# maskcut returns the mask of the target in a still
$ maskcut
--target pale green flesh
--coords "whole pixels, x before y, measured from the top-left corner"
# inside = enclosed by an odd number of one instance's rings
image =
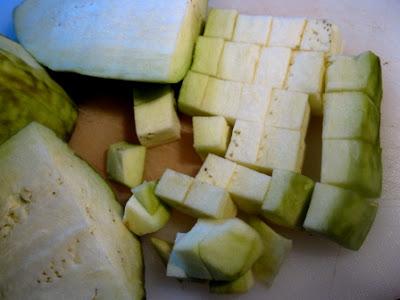
[[[294,228],[302,224],[307,210],[314,184],[314,183],[310,178],[290,171],[275,169],[272,174],[272,178],[269,189],[265,197],[262,208],[262,212],[263,216],[275,223],[284,226]]]
[[[201,157],[204,158],[206,157],[208,153],[213,153],[217,155],[224,156],[227,149],[230,135],[230,128],[227,123],[224,117],[220,116],[215,116],[213,117],[193,117],[193,123],[194,147]]]
[[[219,9],[213,8],[209,13],[204,33],[205,36],[212,37],[222,38],[226,40],[232,40],[235,25],[238,14],[236,10],[223,9]]]
[[[309,101],[312,114],[318,115],[322,115],[322,104],[321,93],[323,89],[323,80],[325,72],[325,64],[324,55],[322,52],[314,51],[299,51],[294,53],[293,62],[289,70],[287,82],[287,87],[289,90],[301,92],[309,94]]]
[[[265,46],[267,42],[271,28],[272,22],[272,17],[266,16],[259,16],[251,15],[239,14],[237,18],[233,39],[233,41],[238,42],[242,42],[263,45],[261,46]]]
[[[230,293],[244,293],[250,290],[254,285],[254,279],[253,274],[251,270],[247,272],[242,276],[232,281],[210,281],[209,284],[209,288],[211,293],[223,294]]]
[[[337,92],[324,94],[324,108],[323,139],[352,139],[361,140],[373,144],[378,143],[379,134],[380,116],[379,112],[374,104],[366,94],[359,92]]]
[[[382,189],[382,173],[381,150],[379,146],[355,140],[323,140],[322,155],[321,178],[320,182],[354,190],[362,194],[367,197],[379,197]]]
[[[140,203],[146,210],[150,215],[154,214],[157,210],[160,204],[159,200],[156,196],[154,191],[155,191],[156,184],[153,180],[153,182],[146,182],[132,189],[132,191],[136,198]]]
[[[27,0],[17,7],[14,14],[15,29],[19,40],[40,62],[54,70],[75,72],[92,76],[140,81],[176,83],[182,79],[190,66],[195,41],[200,32],[205,17],[206,0],[182,1],[167,2],[158,0],[140,1],[124,1],[116,5],[106,0],[102,0],[91,3],[83,3],[79,0],[65,1],[44,0],[39,3],[35,1]]]
[[[237,279],[248,272],[256,260],[260,257],[263,247],[261,240],[257,233],[252,228],[242,221],[238,219],[215,220],[203,219],[199,219],[195,226],[178,241],[175,244],[171,253],[170,262],[175,265],[179,265],[179,269],[188,277],[200,279],[232,281]],[[225,249],[233,249],[229,253]]]
[[[161,203],[155,212],[151,214],[146,210],[136,198],[134,195],[128,201],[125,207],[125,210],[123,218],[123,222],[129,230],[136,234],[140,236],[158,231],[167,223],[170,217],[169,211]]]
[[[235,206],[229,195],[225,190],[221,188],[196,179],[195,179],[183,203],[183,207],[177,206],[177,209],[181,209],[185,213],[197,218],[204,218],[221,219],[233,217],[236,215],[237,211]]]
[[[258,214],[260,211],[264,197],[269,187],[271,177],[269,176],[250,169],[239,165],[236,165],[235,171],[227,187],[227,189],[238,208],[243,211],[249,213],[254,214]]]
[[[204,263],[211,274],[214,280],[233,280],[241,276],[249,270],[253,264],[260,256],[263,248],[259,235],[250,227],[242,221],[238,219],[229,219],[216,224],[212,231],[200,242],[199,247],[200,255]],[[225,251],[228,249],[232,249],[232,251]]]
[[[196,218],[205,218],[220,219],[233,217],[236,215],[237,211],[236,207],[228,194],[224,189],[180,173],[167,169],[164,173],[157,185],[156,194],[169,205],[183,212]]]
[[[236,168],[236,163],[233,162],[213,154],[209,154],[206,158],[195,178],[198,180],[202,181],[228,191],[227,189],[229,182],[230,182]]]
[[[184,270],[188,277],[200,279],[212,279],[212,276],[209,271],[201,257],[200,250],[199,246],[201,241],[208,235],[213,228],[211,223],[205,222],[198,222],[184,237],[175,244],[173,250],[178,258],[183,262],[184,266]]]
[[[262,221],[256,217],[251,216],[245,220],[255,229],[261,237],[264,246],[264,250],[258,260],[254,264],[252,269],[255,276],[265,284],[270,285],[277,274],[282,264],[292,247],[292,241],[285,238],[275,232]]]
[[[33,123],[0,146],[0,214],[4,216],[11,213],[19,217],[18,221],[7,217],[0,220],[0,229],[7,223],[12,225],[9,232],[1,230],[0,265],[1,270],[0,277],[0,293],[3,299],[54,299],[61,295],[68,300],[80,298],[91,299],[95,290],[108,299],[141,299],[144,294],[142,276],[142,260],[140,243],[123,225],[121,221],[122,210],[111,190],[98,174],[87,164],[74,155],[67,145],[57,138],[52,131],[37,123]],[[55,270],[62,278],[56,276]],[[62,284],[57,284],[61,280]]]
[[[151,147],[171,142],[179,139],[181,126],[174,106],[176,106],[173,89],[169,86],[165,87],[162,86],[155,89],[154,93],[150,93],[143,89],[136,89],[136,94],[138,94],[136,105],[134,107],[134,116],[136,133],[141,145],[148,147]]]
[[[1,36],[0,37],[0,69],[1,73],[0,80],[0,144],[34,120],[50,128],[60,137],[64,139],[68,139],[73,130],[77,117],[77,111],[75,105],[61,87],[54,81],[48,75],[21,46]]]
[[[168,168],[163,174],[157,185],[155,192],[156,195],[169,205],[175,207],[183,205],[183,203],[190,188],[193,183],[194,179],[187,175],[174,171]]]
[[[225,80],[234,81],[238,81],[244,83],[252,83],[254,79],[254,75],[256,70],[256,66],[260,53],[260,46],[253,44],[241,43],[229,42],[225,42],[224,48],[219,64],[217,77]]]
[[[132,188],[138,185],[142,182],[144,169],[144,164],[146,153],[146,148],[142,146],[129,144],[125,142],[118,142],[110,146],[107,155],[107,173],[110,177],[112,179],[131,188]]]
[[[173,246],[173,244],[167,241],[153,237],[151,239],[151,243],[153,247],[154,248],[161,259],[165,266],[167,266],[168,262]]]
[[[185,279],[189,277],[188,276],[185,271],[185,266],[184,262],[176,253],[172,248],[172,250],[170,254],[167,266],[167,271],[166,273],[168,277],[173,277],[181,279]],[[177,232],[175,240],[175,244],[174,245],[178,243],[186,234],[185,233],[181,233]]]
[[[189,71],[183,81],[178,100],[178,105],[179,111],[191,116],[200,115],[207,115],[209,114],[202,109],[202,104],[205,94],[207,85],[209,80],[209,76],[194,72]]]
[[[224,40],[217,38],[212,38],[200,36],[197,40],[193,59],[192,70],[196,72],[202,73],[207,75],[216,76],[217,74],[219,60],[223,50],[224,44]]]
[[[333,61],[327,69],[326,78],[326,92],[357,91],[365,92],[372,100],[378,109],[379,111],[382,95],[382,84],[380,58],[370,51],[366,51],[357,56],[341,56],[333,57]]]
[[[354,250],[358,250],[362,245],[374,221],[378,206],[369,200],[362,197],[352,191],[333,186],[318,183],[315,188],[308,213],[303,226],[306,230],[320,234],[336,242],[344,247]]]

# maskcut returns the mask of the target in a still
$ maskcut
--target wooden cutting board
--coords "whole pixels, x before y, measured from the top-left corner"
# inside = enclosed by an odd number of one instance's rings
[[[329,19],[340,26],[345,43],[345,53],[353,55],[368,49],[375,52],[382,58],[384,89],[381,135],[383,152],[384,178],[384,188],[376,221],[362,249],[357,252],[348,251],[326,240],[305,233],[276,229],[282,234],[293,239],[294,247],[272,286],[268,288],[259,284],[247,294],[231,296],[217,296],[209,294],[205,284],[185,282],[181,283],[165,276],[165,269],[149,244],[149,237],[142,238],[144,250],[147,299],[271,299],[400,299],[400,163],[397,157],[400,153],[400,1],[346,0],[297,1],[293,0],[270,1],[266,0],[221,0],[209,2],[212,7],[237,8],[241,13],[281,16],[305,16]],[[92,78],[68,74],[53,74],[79,104],[80,115],[75,132],[70,142],[72,148],[104,176],[105,156],[106,150],[110,144],[122,140],[137,142],[134,130],[132,103],[132,83]],[[145,179],[157,179],[167,167],[192,175],[196,173],[201,163],[192,147],[192,131],[190,118],[182,116],[182,137],[179,141],[151,149],[147,151]],[[304,173],[318,180],[321,154],[321,119],[312,119],[310,131],[307,137],[307,151]],[[154,235],[173,241],[176,231],[188,231],[194,220],[175,211],[168,226]],[[3,1],[0,5],[0,30],[11,35],[10,10],[18,1]],[[111,183],[122,205],[130,197],[130,191],[117,184]]]

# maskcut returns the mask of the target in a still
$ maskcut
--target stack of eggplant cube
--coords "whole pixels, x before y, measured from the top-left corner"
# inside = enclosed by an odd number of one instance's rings
[[[382,90],[380,59],[370,51],[356,56],[341,56],[342,43],[338,27],[328,21],[315,19],[243,15],[234,10],[211,9],[202,35],[197,39],[192,66],[184,80],[179,94],[178,110],[193,117],[194,148],[204,162],[198,174],[193,177],[168,169],[157,183],[145,183],[133,190],[135,202],[129,201],[125,214],[125,222],[135,233],[144,234],[159,230],[169,219],[168,211],[161,202],[199,219],[190,232],[177,234],[174,244],[153,237],[153,244],[166,263],[168,277],[209,280],[211,292],[223,293],[246,292],[254,283],[254,277],[270,286],[292,246],[292,242],[271,229],[267,223],[299,230],[304,230],[324,236],[349,249],[358,250],[363,243],[375,218],[377,207],[375,200],[381,193],[382,172],[379,133]],[[323,118],[321,182],[316,183],[302,173],[308,125],[312,115]],[[179,121],[171,122],[171,128],[176,128]],[[132,221],[139,219],[148,219],[147,223]]]

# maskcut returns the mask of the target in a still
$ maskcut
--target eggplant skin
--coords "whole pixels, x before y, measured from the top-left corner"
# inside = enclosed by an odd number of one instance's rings
[[[120,0],[26,0],[14,10],[14,20],[15,28],[18,39],[27,50],[42,64],[53,70],[73,72],[97,77],[148,82],[173,83],[181,81],[190,67],[195,42],[202,29],[207,9],[208,0],[148,0],[144,1]]]
[[[0,145],[28,124],[35,121],[44,125],[51,129],[62,139],[67,140],[70,136],[73,130],[78,114],[77,108],[65,91],[53,80],[39,64],[35,65],[33,58],[29,56],[21,46],[3,37],[0,37],[0,118]],[[12,47],[18,51],[11,53]]]

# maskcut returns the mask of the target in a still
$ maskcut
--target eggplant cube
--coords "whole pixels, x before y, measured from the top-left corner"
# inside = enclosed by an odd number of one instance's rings
[[[380,197],[382,186],[382,173],[381,150],[379,146],[355,140],[323,140],[322,155],[321,178],[321,182],[346,188],[355,190],[367,197]]]
[[[324,91],[329,92],[354,91],[360,91],[366,93],[376,105],[379,111],[382,95],[382,84],[380,58],[370,51],[366,51],[357,56],[333,56],[330,61],[330,64],[327,69],[325,83],[326,87]]]
[[[237,120],[233,129],[232,134],[231,140],[226,153],[225,157],[230,160],[234,161],[245,166],[254,167],[257,157],[258,150],[260,143],[263,131],[263,127],[260,123],[254,122],[249,121]]]
[[[238,19],[237,17],[236,25],[233,37],[233,41],[238,42],[257,44],[264,46],[266,45],[268,40],[271,28],[272,22],[272,18],[267,16],[254,16],[239,14]]]
[[[175,102],[173,90],[170,88],[165,94],[156,99],[134,107],[135,123],[137,135],[141,144],[147,147],[151,147],[171,142],[180,139],[180,128],[181,130],[180,122],[175,109]]]
[[[181,112],[191,116],[198,115],[204,115],[207,113],[202,110],[202,105],[209,79],[209,76],[191,71],[189,71],[183,81],[178,100],[178,108]]]
[[[255,83],[268,86],[272,88],[283,88],[287,75],[291,59],[292,51],[290,48],[278,47],[268,47],[266,48],[262,48],[260,57],[258,65],[256,70],[255,77]]]
[[[217,155],[224,156],[228,146],[230,134],[230,128],[224,117],[220,116],[212,116],[210,117],[193,117],[193,122],[194,148],[201,158],[204,159],[208,153],[213,153]]]
[[[302,156],[303,154],[302,149],[304,142],[304,135],[299,131],[285,129],[272,127],[267,127],[264,134],[261,142],[256,164],[260,170],[267,173],[271,173],[273,169],[278,168],[292,171],[300,173],[302,165],[298,162],[303,160]]]
[[[353,139],[360,140],[374,144],[378,142],[379,134],[380,115],[376,107],[366,94],[359,92],[338,92],[324,94],[323,101],[324,99],[323,139]]]
[[[120,183],[132,188],[138,185],[142,182],[143,178],[145,160],[146,152],[146,147],[139,145],[135,145],[129,144],[125,142],[120,142],[111,145],[108,150],[107,155],[107,173],[110,178]]]
[[[323,81],[325,69],[325,58],[323,52],[307,51],[296,51],[292,59],[292,64],[289,70],[287,85],[288,90],[308,93],[310,96],[309,100],[310,102],[311,112],[316,115],[322,115],[322,99],[321,95],[323,87]]]
[[[266,193],[269,187],[271,177],[251,169],[238,165],[237,164],[234,173],[228,184],[227,189],[238,208],[243,211],[252,214],[257,214],[260,210]]]
[[[137,235],[141,236],[146,234],[155,232],[161,229],[168,221],[170,217],[169,211],[161,203],[153,214],[150,213],[134,195],[128,201],[126,205],[123,218],[123,222],[129,230]]]
[[[236,279],[249,271],[255,262],[261,255],[263,248],[261,238],[255,230],[240,219],[234,218],[215,222],[213,229],[199,242],[199,252],[202,260],[211,274],[213,279],[227,281]]]
[[[326,20],[311,19],[307,21],[301,43],[300,48],[301,50],[314,51],[320,51],[324,52],[329,55],[340,54],[343,46],[340,32],[338,26]]]
[[[233,176],[236,165],[235,163],[231,161],[218,156],[217,155],[209,154],[203,164],[195,178],[199,180],[213,185],[221,188],[226,189],[231,178]]]
[[[301,131],[305,137],[310,119],[310,108],[308,100],[308,95],[304,93],[277,89],[274,89],[272,95],[272,99],[269,111],[267,115],[266,120],[269,126],[286,129]]]
[[[201,181],[196,179],[195,179],[184,201],[184,210],[189,214],[195,217],[202,217],[218,219],[234,217],[236,215],[237,211],[236,207],[227,192],[223,189]]]
[[[273,172],[269,190],[266,194],[262,207],[262,213],[265,218],[277,224],[291,228],[294,228],[302,225],[309,203],[314,185],[313,180],[303,175],[286,170],[274,169]]]
[[[275,17],[273,19],[271,32],[269,40],[268,46],[273,47],[286,47],[290,48],[295,49],[299,47],[301,42],[301,38],[306,24],[306,19],[303,18]]]
[[[237,114],[237,119],[241,120],[259,122],[264,122],[271,100],[271,88],[267,87],[263,85],[253,84],[244,84],[242,90],[240,101],[240,103]]]
[[[242,84],[238,82],[227,81],[214,78],[210,78],[206,90],[205,95],[202,106],[203,111],[207,112],[208,114],[215,115],[220,115],[225,117],[230,124],[234,123],[236,118],[239,107],[240,101],[240,97],[242,88]]]
[[[231,40],[232,38],[238,13],[236,10],[230,9],[221,9],[213,8],[209,13],[206,25],[205,27],[204,36],[211,37],[222,38],[226,40]]]
[[[224,40],[220,38],[212,38],[208,37],[200,36],[197,40],[195,48],[193,61],[192,68],[193,71],[213,76],[217,75],[219,61],[224,47]]]
[[[351,250],[358,250],[362,245],[374,221],[378,206],[376,203],[362,197],[353,191],[330,185],[317,183],[313,193],[310,206],[303,226],[307,230],[324,236]]]
[[[254,79],[256,65],[258,61],[260,53],[260,46],[254,44],[242,43],[230,42],[226,42],[220,62],[218,72],[218,77],[223,79],[247,83],[252,83]]]
[[[194,179],[189,176],[175,171],[168,168],[163,174],[156,187],[155,194],[163,200],[168,204],[174,207],[183,205],[186,196],[192,184]]]

